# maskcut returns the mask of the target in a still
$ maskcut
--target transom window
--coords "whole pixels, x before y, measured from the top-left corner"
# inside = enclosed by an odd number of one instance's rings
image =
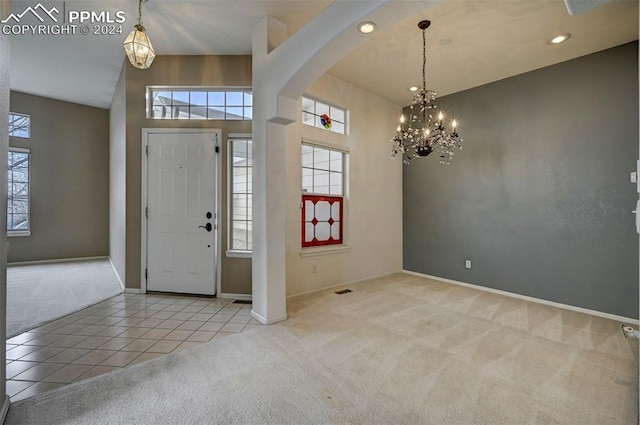
[[[229,249],[235,251],[252,251],[252,245],[252,141],[249,139],[231,139],[229,142],[230,174],[229,172],[230,184],[230,224]]]
[[[30,179],[29,178],[30,152],[28,149],[9,148],[8,155],[8,188],[7,211],[7,228],[8,234],[26,234],[30,231],[29,206]]]
[[[215,120],[252,120],[252,93],[250,89],[239,88],[235,89],[207,88],[182,88],[148,87],[147,118],[160,119],[189,119],[198,120],[202,119]]]
[[[339,244],[343,244],[343,210],[345,187],[344,171],[346,166],[347,154],[339,150],[302,143],[302,247],[309,247]]]
[[[304,124],[319,128],[326,129],[339,134],[345,134],[346,118],[346,110],[305,96],[302,96],[302,121]]]
[[[9,137],[30,138],[30,116],[28,115],[10,112],[9,115]]]

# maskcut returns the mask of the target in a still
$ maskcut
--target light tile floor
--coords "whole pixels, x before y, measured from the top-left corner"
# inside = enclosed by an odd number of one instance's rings
[[[152,294],[122,294],[105,301],[6,340],[6,352],[7,392],[13,402],[81,380],[86,379],[194,346],[261,325],[250,317],[251,305],[233,303],[234,300],[174,295]]]

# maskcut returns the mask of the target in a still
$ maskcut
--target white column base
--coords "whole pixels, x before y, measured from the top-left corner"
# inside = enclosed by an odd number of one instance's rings
[[[251,312],[251,316],[262,324],[266,325],[270,325],[276,323],[286,320],[287,320],[288,316],[286,314],[282,317],[277,318],[273,319],[268,319],[264,317],[252,310]]]

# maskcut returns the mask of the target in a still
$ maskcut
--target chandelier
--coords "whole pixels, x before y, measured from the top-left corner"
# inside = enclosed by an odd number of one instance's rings
[[[405,164],[409,164],[412,159],[418,157],[426,157],[435,151],[440,157],[440,163],[449,165],[453,157],[455,149],[462,149],[462,140],[459,136],[455,118],[451,123],[451,130],[448,129],[444,119],[444,114],[439,111],[437,120],[433,118],[438,105],[434,103],[436,99],[436,92],[426,89],[426,30],[432,23],[428,20],[424,20],[418,23],[418,27],[422,30],[423,48],[422,79],[422,87],[414,96],[410,106],[408,120],[403,114],[400,119],[400,124],[396,130],[396,134],[392,139],[392,157],[400,154]]]
[[[124,49],[131,64],[135,67],[141,69],[146,69],[150,67],[155,57],[155,52],[142,24],[142,2],[145,2],[149,0],[139,0],[139,11],[137,24],[133,27],[136,28],[128,35],[123,44]]]

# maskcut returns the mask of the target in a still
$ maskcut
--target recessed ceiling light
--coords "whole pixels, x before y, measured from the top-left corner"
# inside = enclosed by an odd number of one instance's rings
[[[410,88],[409,86],[409,91],[414,92],[418,90],[418,87],[416,86],[411,86]]]
[[[567,33],[563,34],[556,36],[550,40],[549,41],[548,43],[551,44],[559,44],[567,40],[571,37],[571,34]]]
[[[358,24],[358,29],[361,33],[366,34],[372,33],[375,29],[377,25],[373,22],[369,21],[365,21]]]

